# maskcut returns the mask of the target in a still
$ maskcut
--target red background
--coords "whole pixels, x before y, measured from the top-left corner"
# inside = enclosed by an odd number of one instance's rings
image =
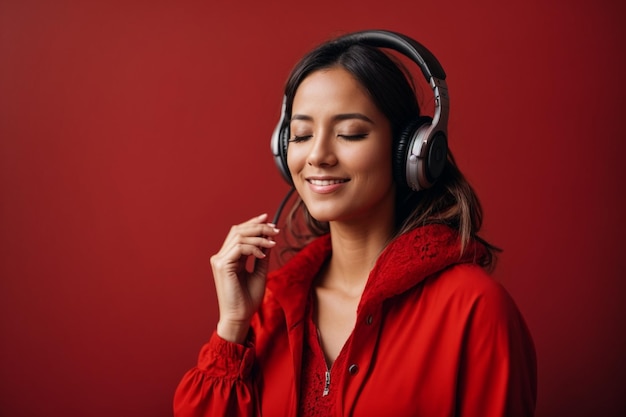
[[[495,275],[515,297],[534,335],[539,359],[539,392],[537,416],[616,416],[625,411],[625,284],[623,171],[626,60],[623,6],[607,0],[376,1],[320,0],[315,2],[267,1],[83,1],[3,0],[0,5],[0,416],[169,416],[173,391],[216,323],[216,306],[208,259],[219,247],[230,225],[265,211],[273,212],[286,189],[269,154],[269,137],[278,116],[282,85],[292,65],[308,49],[332,35],[367,28],[388,28],[414,36],[436,53],[447,71],[452,105],[450,140],[460,165],[477,189],[486,211],[485,236],[505,249]]]

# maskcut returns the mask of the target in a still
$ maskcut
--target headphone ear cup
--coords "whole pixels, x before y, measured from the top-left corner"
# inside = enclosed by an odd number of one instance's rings
[[[426,159],[426,166],[424,170],[427,182],[430,185],[434,183],[440,177],[444,170],[447,160],[448,147],[447,146],[447,137],[443,132],[439,131],[434,134],[430,140],[428,152]]]
[[[415,120],[410,122],[402,131],[398,137],[393,154],[393,164],[394,176],[396,180],[401,186],[413,189],[415,191],[419,190],[411,186],[411,182],[417,183],[417,179],[411,180],[407,178],[407,165],[410,151],[417,136],[423,136],[418,134],[418,130],[426,125],[430,125],[432,119],[426,116],[422,116]]]
[[[283,100],[281,114],[279,121],[276,125],[271,135],[270,146],[274,159],[275,164],[283,178],[288,184],[293,185],[293,182],[287,164],[287,149],[290,135],[289,126],[289,122],[285,120],[286,97],[283,97]]]
[[[280,129],[279,134],[279,146],[280,158],[278,162],[280,164],[279,169],[289,184],[293,186],[293,181],[288,167],[287,160],[287,150],[289,142],[289,138],[290,134],[289,125],[285,123]]]

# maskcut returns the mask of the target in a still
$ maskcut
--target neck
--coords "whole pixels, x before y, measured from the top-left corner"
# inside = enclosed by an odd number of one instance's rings
[[[322,287],[336,288],[349,293],[360,296],[364,288],[371,270],[380,254],[388,243],[393,233],[393,218],[389,217],[388,221],[368,221],[367,225],[332,222],[330,226],[332,248],[332,254],[325,272],[320,283]]]

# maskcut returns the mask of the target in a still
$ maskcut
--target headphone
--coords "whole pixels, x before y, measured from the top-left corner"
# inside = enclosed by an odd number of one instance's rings
[[[406,56],[416,63],[433,90],[435,104],[433,117],[419,117],[409,123],[400,134],[394,154],[394,174],[397,181],[415,191],[419,191],[431,187],[442,174],[447,158],[447,126],[449,111],[449,99],[445,80],[446,74],[436,57],[426,48],[416,41],[402,34],[384,30],[368,30],[345,35],[333,41],[349,44],[360,44],[380,48],[392,49]],[[287,149],[290,136],[289,121],[285,119],[286,97],[284,97],[280,119],[271,137],[271,149],[277,166],[284,179],[292,186],[293,182],[287,164]]]

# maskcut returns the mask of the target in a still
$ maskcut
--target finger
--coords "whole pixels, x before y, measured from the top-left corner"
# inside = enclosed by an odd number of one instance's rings
[[[262,251],[273,247],[277,244],[273,239],[266,237],[258,236],[253,237],[241,237],[237,240],[233,240],[229,245],[224,247],[223,254],[230,254],[233,260],[241,256],[251,255],[250,248],[256,248]]]
[[[265,224],[251,225],[243,225],[237,226],[232,229],[232,233],[230,238],[245,237],[272,237],[276,236],[280,233],[280,229],[271,224],[263,223]]]
[[[257,238],[248,238],[241,241],[235,242],[229,247],[220,253],[220,258],[224,262],[220,263],[226,266],[229,263],[235,263],[240,261],[247,256],[253,256],[260,259],[266,257],[265,250],[272,248],[277,244],[273,241],[265,238]]]
[[[263,251],[265,256],[262,258],[257,258],[255,261],[252,273],[255,275],[266,276],[268,272],[269,268],[269,263],[271,251],[271,247]]]
[[[230,230],[226,237],[225,241],[227,241],[238,234],[245,233],[246,230],[249,230],[250,226],[258,225],[263,223],[269,216],[265,213],[260,215],[253,217],[241,223],[231,226]]]
[[[246,271],[246,267],[249,257],[252,256],[258,259],[265,257],[262,251],[255,247],[244,248],[237,248],[236,254],[249,254],[247,255],[240,255],[226,254],[226,256],[215,256],[211,258],[211,265],[214,272],[218,275],[228,276],[234,274],[238,276],[242,273]]]
[[[248,224],[261,223],[266,222],[269,217],[267,213],[263,213],[263,214],[253,217],[242,223],[243,224]]]
[[[241,242],[245,239],[252,237],[274,237],[279,234],[280,230],[273,225],[265,223],[261,224],[241,224],[232,227],[221,248],[226,248],[230,247],[234,244]]]

